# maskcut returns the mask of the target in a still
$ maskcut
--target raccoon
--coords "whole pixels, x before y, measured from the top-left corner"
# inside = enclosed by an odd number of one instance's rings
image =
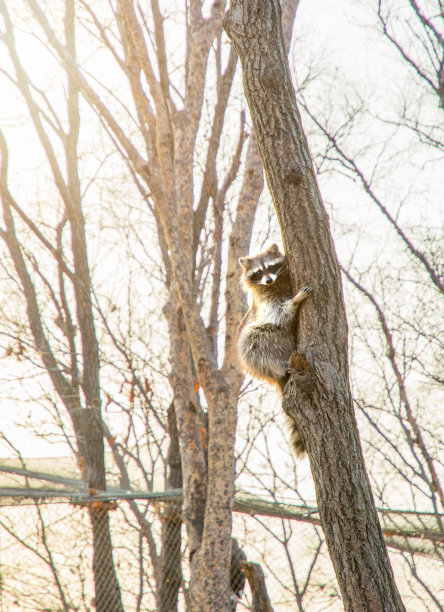
[[[237,343],[238,354],[244,370],[255,378],[263,380],[277,387],[281,394],[289,377],[288,368],[290,355],[296,350],[295,335],[296,314],[300,304],[312,293],[312,287],[303,287],[293,298],[286,258],[280,251],[277,245],[273,244],[265,251],[254,256],[240,257],[239,262],[243,269],[242,284],[252,297],[252,304],[239,327]],[[288,421],[292,431],[292,442],[297,455],[303,455],[306,449],[293,422]]]

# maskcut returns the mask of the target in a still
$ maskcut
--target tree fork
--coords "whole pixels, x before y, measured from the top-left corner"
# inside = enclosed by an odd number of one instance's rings
[[[396,587],[365,467],[354,414],[348,377],[347,327],[339,266],[329,226],[329,220],[321,199],[291,80],[282,33],[281,10],[278,0],[233,0],[224,20],[224,27],[237,51],[242,65],[244,89],[249,106],[259,150],[282,232],[294,290],[309,284],[314,292],[300,310],[298,328],[298,349],[293,358],[292,373],[284,394],[283,409],[295,423],[306,445],[315,485],[320,517],[342,595],[345,611],[394,612],[405,610]]]

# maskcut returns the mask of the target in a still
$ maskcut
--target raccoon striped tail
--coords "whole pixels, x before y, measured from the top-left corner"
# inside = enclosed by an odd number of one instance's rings
[[[293,420],[286,414],[287,423],[290,430],[290,440],[294,450],[297,458],[303,458],[306,453],[306,449],[305,444],[297,427]],[[281,378],[276,384],[282,396],[284,395],[285,386],[290,376],[287,372],[285,377]]]
[[[295,453],[298,458],[302,458],[306,453],[306,449],[305,444],[297,427],[293,420],[287,416],[287,421],[290,431],[290,439]]]

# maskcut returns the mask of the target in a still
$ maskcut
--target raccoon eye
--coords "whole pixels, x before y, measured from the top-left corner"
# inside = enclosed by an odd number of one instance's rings
[[[249,277],[251,281],[255,282],[260,280],[262,276],[262,272],[261,271],[257,271]]]
[[[269,266],[267,269],[273,273],[275,273],[279,271],[281,269],[282,265],[280,264],[276,264]]]

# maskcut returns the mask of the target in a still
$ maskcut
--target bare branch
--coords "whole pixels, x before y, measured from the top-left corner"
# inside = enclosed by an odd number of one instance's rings
[[[396,360],[396,352],[394,347],[392,335],[388,326],[384,313],[373,295],[362,286],[359,282],[354,279],[348,271],[343,268],[341,269],[351,283],[371,302],[377,313],[380,324],[384,334],[388,350],[387,355],[396,378],[397,383],[400,396],[405,409],[408,421],[414,434],[413,442],[418,445],[421,452],[428,467],[430,475],[432,492],[438,496],[444,509],[444,492],[439,480],[437,472],[435,468],[434,461],[429,452],[424,441],[421,430],[413,413],[404,381]]]
[[[439,275],[424,253],[415,247],[413,243],[403,230],[400,225],[390,213],[376,194],[371,185],[371,181],[368,180],[353,158],[347,155],[340,146],[335,136],[331,134],[327,130],[306,106],[302,104],[305,110],[314,122],[321,130],[344,162],[344,166],[355,174],[359,179],[365,191],[390,223],[406,246],[409,252],[423,265],[434,284],[443,295],[444,293],[444,281]]]

